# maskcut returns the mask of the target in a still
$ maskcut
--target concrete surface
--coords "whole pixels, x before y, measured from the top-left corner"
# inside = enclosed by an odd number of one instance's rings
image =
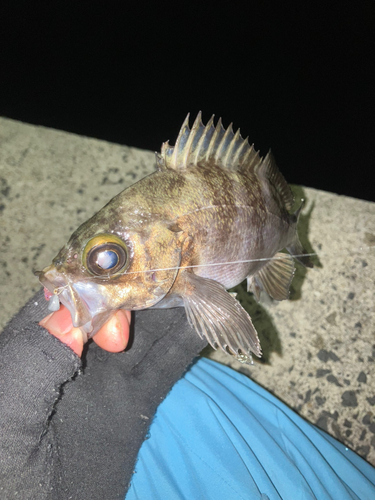
[[[250,376],[272,392],[307,419],[336,437],[375,465],[375,300],[375,204],[312,189],[295,187],[297,196],[304,196],[307,201],[301,221],[301,235],[306,248],[317,253],[315,269],[307,271],[299,266],[293,282],[291,300],[278,303],[262,296],[260,304],[255,303],[253,297],[240,288],[238,298],[249,311],[260,336],[264,352],[263,361],[247,367],[220,353],[207,350],[203,353]],[[154,169],[154,153],[0,118],[0,331],[10,318],[40,287],[32,272],[48,264],[76,227],[99,209],[116,194]]]

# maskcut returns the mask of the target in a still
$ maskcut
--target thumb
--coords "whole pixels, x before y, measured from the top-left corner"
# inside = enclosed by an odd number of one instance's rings
[[[64,306],[62,304],[59,310],[49,315],[40,321],[39,325],[45,328],[51,334],[68,346],[80,357],[82,356],[83,346],[87,339],[79,328],[73,327],[71,316],[69,310]]]

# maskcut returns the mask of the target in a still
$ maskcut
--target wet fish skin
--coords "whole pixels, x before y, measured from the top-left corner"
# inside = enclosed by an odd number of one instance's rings
[[[94,335],[115,310],[122,308],[133,310],[155,307],[185,306],[190,324],[215,347],[231,354],[243,361],[249,361],[252,352],[261,355],[258,337],[248,314],[226,290],[248,278],[248,289],[258,297],[261,290],[265,290],[276,299],[286,299],[294,271],[293,259],[287,254],[279,254],[286,247],[291,253],[304,254],[297,235],[298,214],[289,213],[294,200],[288,185],[278,170],[271,154],[262,159],[252,146],[230,127],[225,131],[220,122],[214,127],[212,118],[205,127],[199,114],[191,130],[186,118],[174,147],[164,142],[161,153],[156,156],[158,170],[116,196],[96,214],[78,228],[50,266],[39,273],[40,282],[52,292],[57,290],[60,299],[70,310],[75,326],[79,326],[90,336]],[[112,275],[110,270],[99,276],[92,275],[85,260],[85,249],[96,237],[104,250],[108,241],[117,246],[118,239],[126,254],[126,266]],[[312,267],[308,257],[299,257],[303,264]],[[224,265],[215,264],[237,261],[251,261]],[[256,259],[271,259],[276,256],[278,260],[268,261]]]

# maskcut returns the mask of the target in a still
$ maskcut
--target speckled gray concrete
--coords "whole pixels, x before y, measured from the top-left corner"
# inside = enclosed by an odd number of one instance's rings
[[[249,375],[305,417],[345,443],[375,465],[375,288],[375,204],[307,188],[296,187],[296,195],[305,197],[307,202],[301,222],[302,239],[308,250],[318,252],[313,270],[298,268],[292,287],[291,301],[278,302],[262,297],[259,305],[254,302],[253,297],[240,288],[238,298],[249,311],[260,336],[264,352],[264,362],[257,362],[252,366],[244,366],[219,352],[204,352],[211,357]],[[154,169],[154,153],[0,118],[0,305],[0,330],[11,317],[40,286],[31,271],[46,266],[76,227],[99,209],[116,194]]]

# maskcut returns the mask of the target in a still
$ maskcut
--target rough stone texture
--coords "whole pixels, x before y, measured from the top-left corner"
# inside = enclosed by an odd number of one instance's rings
[[[0,117],[0,332],[8,320],[39,288],[39,284],[32,271],[41,269],[47,265],[69,238],[75,228],[90,217],[119,192],[151,172],[154,167],[154,153],[112,144],[51,129],[33,126]]]
[[[307,202],[301,218],[300,231],[303,244],[309,251],[317,253],[314,270],[306,270],[299,265],[292,286],[291,301],[275,302],[263,295],[258,305],[242,286],[237,287],[239,301],[249,310],[260,336],[264,354],[262,362],[255,362],[253,366],[243,365],[219,352],[204,351],[211,357],[249,375],[306,418],[343,442],[375,465],[375,318],[375,204],[308,188],[294,187],[297,197],[304,197]],[[0,329],[40,286],[31,272],[47,265],[76,227],[99,209],[121,190],[154,170],[154,153],[40,127],[33,126],[2,118],[0,127]]]
[[[253,366],[243,366],[219,352],[208,353],[209,357],[228,364],[251,377],[276,395],[303,416],[347,445],[375,466],[375,287],[375,204],[312,189],[294,187],[297,194],[305,198],[307,203],[301,221],[301,234],[305,247],[310,251],[319,254],[314,258],[315,268],[307,271],[299,265],[292,286],[290,301],[276,302],[262,295],[259,305],[246,291],[244,285],[236,287],[237,297],[250,314],[259,333],[264,352],[263,363],[255,362]]]

